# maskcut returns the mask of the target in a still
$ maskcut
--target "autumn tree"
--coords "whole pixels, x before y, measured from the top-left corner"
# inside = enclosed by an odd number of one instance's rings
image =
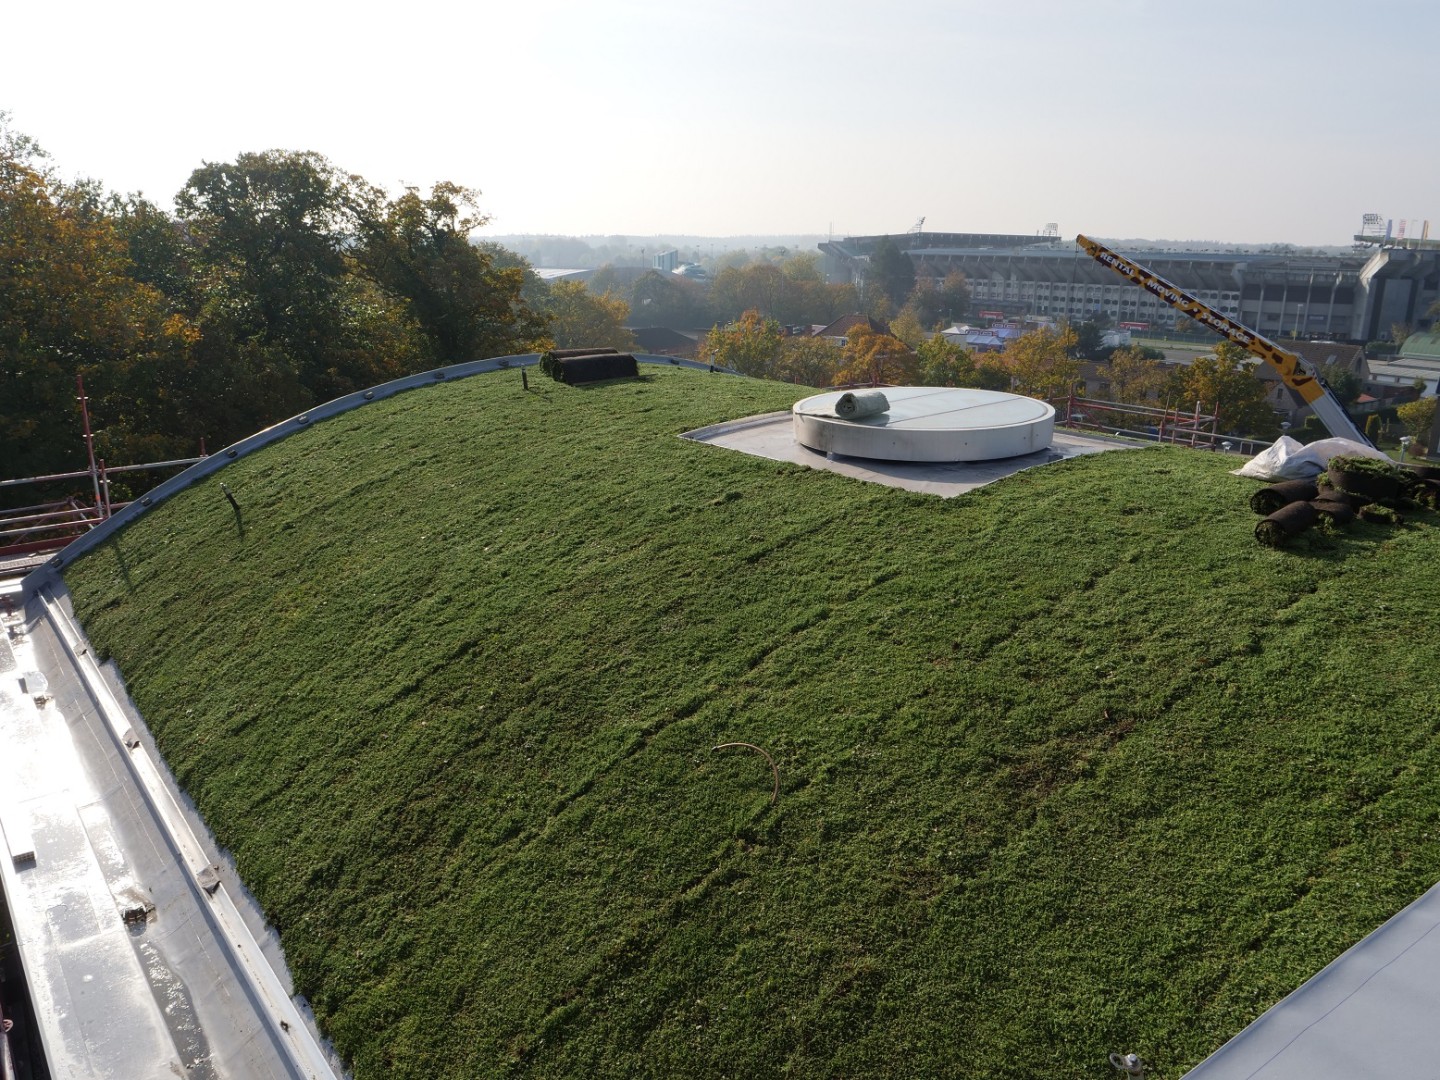
[[[1269,438],[1275,437],[1279,430],[1276,415],[1265,399],[1267,385],[1254,374],[1258,362],[1239,346],[1225,340],[1219,344],[1212,355],[1198,357],[1188,366],[1176,369],[1169,378],[1166,392],[1170,398],[1187,406],[1197,402],[1203,410],[1215,412],[1221,432]]]
[[[52,175],[43,152],[32,140],[9,129],[7,116],[0,113],[0,456],[6,475],[28,475],[70,470],[85,464],[76,411],[76,375],[85,376],[99,451],[113,460],[153,451],[165,456],[194,449],[171,432],[184,394],[185,352],[194,332],[187,320],[171,311],[159,289],[132,278],[128,246],[93,190],[65,184]]]
[[[1024,334],[1010,342],[1000,355],[1000,362],[1011,376],[1017,393],[1038,397],[1048,397],[1069,393],[1079,375],[1081,365],[1071,354],[1076,341],[1076,334],[1068,325],[1057,328],[1043,327]]]
[[[878,332],[863,324],[853,328],[848,335],[842,354],[842,367],[835,375],[836,384],[860,383],[904,385],[914,384],[918,377],[918,362],[915,353],[902,341],[889,334]]]
[[[710,299],[717,312],[725,314],[754,310],[762,316],[782,320],[787,316],[789,283],[779,267],[767,262],[752,262],[742,267],[726,267],[715,276],[710,288]]]
[[[1430,433],[1436,413],[1437,398],[1432,395],[1399,405],[1396,410],[1397,417],[1404,425],[1408,434],[1414,438],[1417,443],[1424,443]]]
[[[583,282],[559,281],[550,286],[549,296],[541,311],[549,320],[549,336],[556,348],[612,347],[623,351],[633,349],[635,345],[634,336],[624,327],[629,315],[629,305],[622,298],[606,293],[592,293]]]
[[[782,342],[782,331],[779,323],[752,309],[744,312],[739,319],[722,327],[715,326],[700,344],[698,356],[701,361],[757,377],[768,377],[779,355]]]
[[[926,340],[927,334],[913,303],[908,303],[890,321],[891,334],[900,339],[913,349],[917,348]]]
[[[998,390],[1008,389],[1010,382],[1009,374],[997,363],[978,360],[974,353],[957,343],[948,340],[941,334],[936,334],[917,348],[918,382],[923,385]]]
[[[803,336],[792,336],[783,339],[778,357],[774,365],[771,375],[774,379],[815,387],[830,386],[835,380],[835,375],[844,361],[841,348],[822,338]]]
[[[1112,352],[1108,360],[1107,377],[1110,388],[1110,398],[1118,403],[1143,404],[1150,401],[1161,393],[1166,383],[1166,373],[1163,365],[1156,359],[1148,355],[1144,348],[1132,345],[1120,347]]]
[[[495,269],[519,269],[523,275],[523,284],[520,291],[520,300],[532,310],[538,310],[548,296],[548,285],[536,272],[528,259],[493,240],[472,241],[476,249],[489,260]],[[615,288],[600,288],[592,278],[587,284],[596,292],[621,292]]]
[[[696,284],[671,274],[665,274],[652,270],[637,279],[631,288],[630,301],[632,325],[648,327],[666,327],[679,330],[710,325],[714,320],[702,291]]]

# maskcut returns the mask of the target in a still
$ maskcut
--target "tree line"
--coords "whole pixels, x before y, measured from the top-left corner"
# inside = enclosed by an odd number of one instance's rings
[[[626,308],[573,284],[548,288],[517,255],[470,239],[487,218],[478,208],[478,191],[446,181],[392,195],[312,152],[241,153],[234,161],[202,164],[176,195],[173,215],[140,196],[106,193],[97,181],[62,181],[41,148],[0,114],[0,477],[39,475],[85,467],[76,400],[76,375],[84,376],[98,455],[115,464],[194,456],[203,445],[212,450],[336,396],[439,365],[543,348],[587,334],[623,344]]]
[[[859,282],[827,282],[818,253],[780,250],[750,256],[740,251],[727,254],[710,280],[701,281],[652,270],[628,284],[614,266],[602,266],[589,280],[590,291],[627,302],[631,312],[631,325],[689,330],[731,323],[752,310],[785,326],[825,326],[845,315],[860,313],[881,321],[911,322],[927,330],[966,316],[970,305],[970,290],[963,273],[953,272],[941,282],[917,278],[910,260],[890,241],[889,246],[899,263],[872,261],[870,272]]]
[[[1220,340],[1211,355],[1198,357],[1187,366],[1167,366],[1159,350],[1136,345],[1108,348],[1098,345],[1094,327],[1042,326],[1013,338],[998,352],[978,353],[935,333],[921,332],[912,320],[896,319],[887,330],[860,323],[839,342],[804,334],[790,336],[779,322],[751,309],[734,322],[713,329],[701,344],[701,359],[750,375],[818,387],[855,384],[925,385],[998,390],[1051,399],[1067,396],[1078,389],[1083,397],[1082,362],[1094,361],[1100,396],[1118,403],[1191,407],[1197,402],[1219,418],[1219,428],[1227,433],[1274,439],[1280,432],[1278,416],[1266,400],[1267,385],[1254,374],[1259,362],[1239,346]]]

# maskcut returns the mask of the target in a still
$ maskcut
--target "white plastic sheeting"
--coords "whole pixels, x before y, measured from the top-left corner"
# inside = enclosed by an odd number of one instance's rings
[[[1385,461],[1391,460],[1385,453],[1365,444],[1342,438],[1328,438],[1305,445],[1288,436],[1282,436],[1279,440],[1233,473],[1237,475],[1269,481],[1296,479],[1310,479],[1325,471],[1331,458],[1339,456],[1367,457]]]

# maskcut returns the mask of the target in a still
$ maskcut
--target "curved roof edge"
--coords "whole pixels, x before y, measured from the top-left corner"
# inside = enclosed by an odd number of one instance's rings
[[[57,575],[61,570],[160,503],[238,459],[324,420],[411,389],[504,369],[524,367],[538,363],[540,353],[526,353],[465,362],[410,375],[330,400],[253,434],[205,458],[153,488],[84,535],[77,538],[20,581],[22,597],[28,597]],[[740,374],[730,369],[663,355],[634,353],[640,363],[687,367],[704,371],[734,375]]]

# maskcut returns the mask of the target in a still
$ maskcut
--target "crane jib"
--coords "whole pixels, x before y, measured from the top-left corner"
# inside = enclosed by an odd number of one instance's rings
[[[1256,354],[1277,371],[1283,383],[1298,394],[1308,405],[1327,395],[1322,383],[1314,376],[1306,373],[1298,357],[1284,350],[1210,308],[1202,302],[1149,271],[1134,265],[1103,246],[1081,236],[1080,243],[1092,257],[1196,321],[1222,334],[1235,343]]]

